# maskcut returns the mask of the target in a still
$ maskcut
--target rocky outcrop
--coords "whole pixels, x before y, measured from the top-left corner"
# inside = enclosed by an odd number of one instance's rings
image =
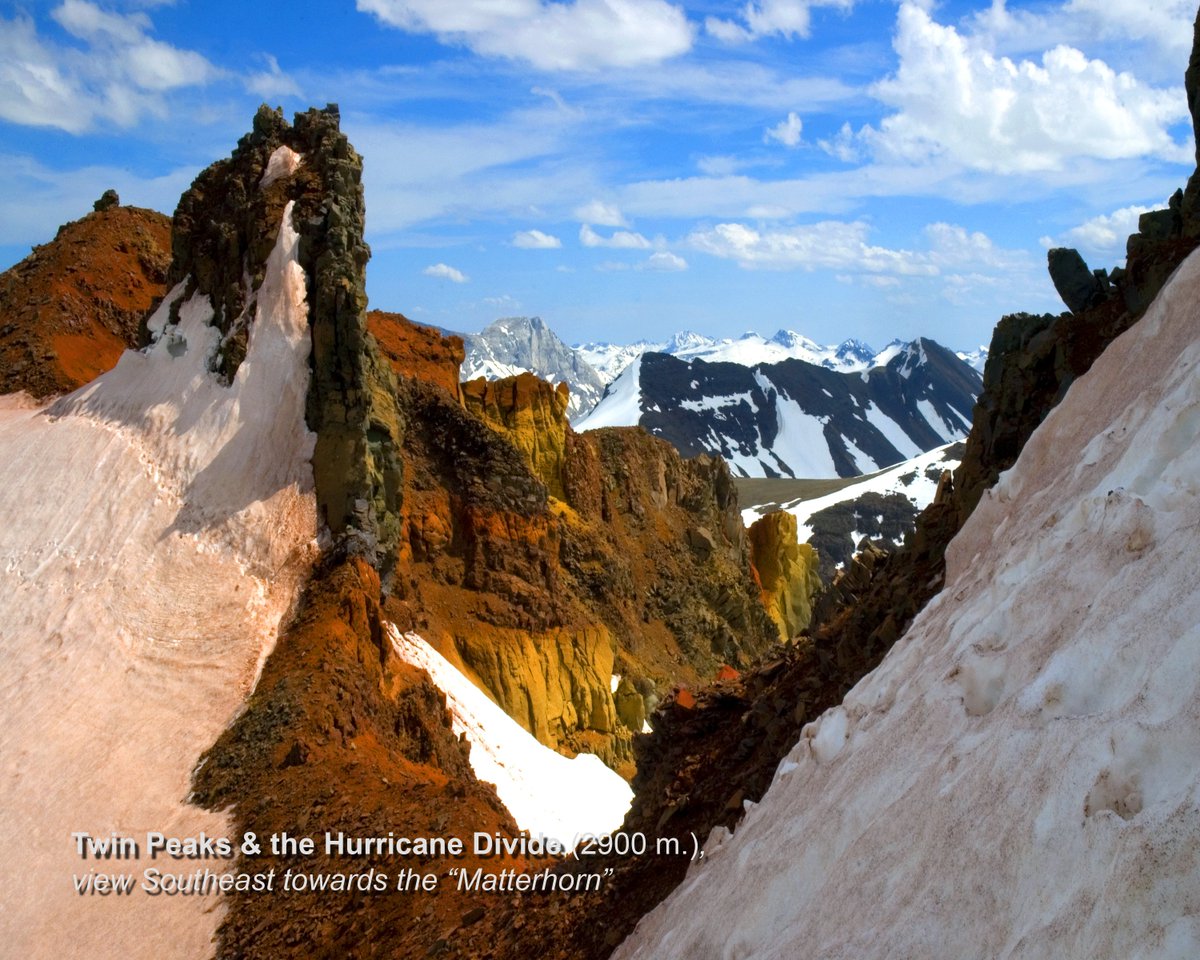
[[[0,394],[23,390],[38,399],[72,391],[112,368],[125,350],[139,345],[142,321],[166,293],[171,241],[171,220],[158,212],[134,207],[108,206],[61,227],[53,241],[37,246],[29,256],[0,275]]]
[[[93,210],[97,212],[102,212],[111,209],[120,205],[120,201],[119,196],[116,190],[111,188],[104,191],[100,198],[93,203]]]
[[[374,338],[383,357],[397,375],[416,379],[440,387],[461,403],[460,368],[465,355],[462,337],[455,335],[444,335],[436,329],[413,323],[401,314],[372,310],[367,313],[368,330]]]
[[[462,388],[467,409],[495,429],[505,434],[524,456],[532,471],[545,485],[550,496],[565,500],[564,478],[569,388],[565,382],[555,386],[527,372],[513,377],[491,381],[481,378],[466,382]]]
[[[1073,313],[1079,313],[1104,300],[1108,292],[1107,277],[1092,273],[1078,251],[1071,248],[1053,248],[1048,251],[1048,268],[1051,280],[1062,300]]]
[[[385,632],[378,575],[362,559],[330,559],[310,582],[297,617],[278,642],[243,713],[201,760],[193,783],[192,801],[213,809],[231,808],[239,838],[248,830],[265,839],[275,833],[318,838],[313,854],[276,855],[265,844],[262,855],[241,858],[235,868],[252,874],[276,869],[276,885],[272,893],[231,893],[224,901],[228,910],[219,932],[218,956],[267,960],[345,955],[351,944],[372,943],[372,956],[424,956],[445,948],[480,900],[443,881],[436,895],[396,892],[394,879],[406,868],[445,875],[451,866],[525,869],[527,862],[513,858],[478,858],[469,851],[473,831],[515,836],[518,830],[491,787],[476,780],[468,761],[468,746],[453,733],[444,698],[424,673],[398,659]],[[431,836],[468,838],[468,853],[462,857],[402,857],[383,853],[357,857],[325,855],[322,842],[325,831],[352,837]],[[281,877],[288,868],[295,873],[325,874],[383,872],[389,876],[388,893],[283,891]]]
[[[776,511],[762,517],[751,525],[748,532],[752,565],[761,585],[762,603],[779,630],[781,640],[787,641],[807,628],[812,618],[812,601],[821,589],[817,552],[810,543],[799,544],[797,540],[798,525],[795,515],[782,511]]]
[[[364,208],[360,158],[340,131],[337,106],[296,114],[294,126],[264,105],[256,114],[252,132],[243,137],[231,157],[206,168],[182,197],[174,217],[171,283],[186,282],[185,296],[198,292],[209,296],[222,341],[212,366],[225,379],[233,377],[245,354],[255,297],[287,203],[293,202],[292,220],[300,236],[300,261],[307,277],[313,372],[305,418],[318,437],[313,462],[320,516],[332,531],[387,574],[400,536],[399,500],[403,474],[399,451],[404,427],[394,400],[394,376],[367,331],[365,269],[370,252],[363,239]]]

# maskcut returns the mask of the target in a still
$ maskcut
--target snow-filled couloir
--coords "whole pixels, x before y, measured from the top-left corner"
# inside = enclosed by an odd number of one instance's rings
[[[836,958],[1192,958],[1200,953],[1200,579],[1200,254],[1190,256],[1139,323],[1111,345],[1032,436],[1016,464],[984,499],[948,549],[946,585],[879,666],[836,707],[806,728],[759,805],[750,809],[735,835],[710,837],[708,858],[630,936],[615,957]]]
[[[0,410],[0,647],[4,663],[0,841],[7,875],[0,929],[5,955],[26,957],[197,957],[209,955],[220,914],[209,897],[79,896],[72,878],[94,872],[142,874],[150,860],[119,861],[80,858],[72,833],[129,837],[144,845],[147,830],[178,836],[228,836],[227,818],[187,805],[192,766],[242,705],[316,551],[317,522],[311,462],[314,439],[304,419],[310,345],[305,285],[289,203],[260,288],[246,356],[228,386],[208,370],[221,333],[207,323],[213,313],[204,295],[182,301],[182,282],[149,322],[156,341],[142,353],[126,353],[114,370],[45,409],[5,397]],[[179,302],[178,323],[170,322],[170,306]]]
[[[579,836],[602,836],[619,827],[633,797],[629,785],[594,754],[580,754],[571,759],[543,745],[417,634],[400,632],[391,624],[387,625],[391,645],[401,659],[427,671],[435,684],[445,694],[455,733],[466,737],[471,745],[470,762],[478,779],[495,785],[497,794],[521,829],[531,834],[557,840],[567,849],[573,849]]]

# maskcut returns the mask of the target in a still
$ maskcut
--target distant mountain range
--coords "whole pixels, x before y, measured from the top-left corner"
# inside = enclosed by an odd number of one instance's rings
[[[794,331],[780,330],[768,339],[755,332],[748,332],[737,338],[714,338],[690,331],[682,331],[663,341],[644,340],[625,345],[596,342],[576,344],[574,348],[597,372],[606,383],[616,378],[632,360],[645,353],[663,353],[686,360],[701,359],[710,362],[732,362],[748,366],[794,359],[841,372],[857,372],[886,363],[907,343],[895,338],[880,352],[861,340],[848,339],[837,345],[822,345]],[[982,374],[988,348],[982,346],[973,351],[956,353],[958,357]]]
[[[576,425],[579,430],[637,424],[671,442],[685,457],[705,453],[723,455],[737,475],[745,477],[848,477],[873,472],[966,436],[981,383],[980,374],[951,351],[924,337],[907,344],[893,344],[866,362],[860,355],[842,360],[843,369],[835,369],[836,355],[822,357],[822,364],[790,357],[776,362],[718,362],[651,352],[640,355],[609,385],[601,402]],[[747,338],[721,345],[722,350],[750,355],[764,344]]]
[[[669,441],[687,457],[703,452],[724,455],[738,475],[748,477],[847,477],[877,471],[967,435],[987,349],[955,354],[925,337],[909,343],[895,339],[880,351],[854,338],[824,346],[794,331],[781,330],[768,338],[750,331],[739,338],[718,339],[688,330],[664,340],[619,344],[593,342],[568,347],[539,316],[500,318],[478,334],[467,334],[463,379],[508,377],[526,370],[553,382],[567,382],[572,389],[568,415],[578,429],[639,424]]]
[[[666,341],[643,340],[627,345],[592,342],[576,345],[575,349],[608,382],[616,378],[633,359],[645,353],[662,353],[685,359],[702,359],[709,362],[731,362],[749,366],[795,359],[831,369],[850,372],[864,369],[871,365],[876,353],[871,347],[861,341],[850,339],[833,346],[823,346],[795,331],[781,330],[769,339],[750,331],[735,339],[718,339],[690,331],[679,332]]]
[[[664,341],[641,340],[627,345],[592,341],[568,347],[540,317],[511,317],[499,319],[477,334],[462,334],[467,351],[461,374],[464,380],[477,378],[498,379],[528,370],[552,382],[567,382],[571,388],[569,415],[573,423],[581,421],[599,401],[606,385],[614,380],[636,359],[646,353],[661,353],[687,360],[698,359],[710,362],[728,362],[748,366],[794,359],[835,371],[858,372],[885,364],[908,344],[896,338],[879,352],[861,340],[848,339],[837,345],[822,345],[792,330],[779,330],[770,339],[750,331],[737,338],[715,338],[691,331],[681,331]],[[982,374],[988,348],[982,346],[970,352],[959,352],[955,355]]]

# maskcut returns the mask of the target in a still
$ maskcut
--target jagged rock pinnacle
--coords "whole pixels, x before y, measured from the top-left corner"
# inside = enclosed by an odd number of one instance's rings
[[[256,294],[287,202],[294,202],[292,220],[300,236],[300,262],[306,273],[313,371],[306,412],[308,425],[318,436],[313,462],[320,516],[347,552],[364,556],[386,575],[398,540],[402,469],[398,453],[404,425],[395,405],[393,377],[366,331],[365,267],[371,253],[363,238],[365,209],[361,179],[363,162],[339,128],[339,108],[332,104],[297,114],[291,126],[278,108],[259,107],[250,133],[241,139],[231,157],[206,168],[182,198],[174,216],[172,283],[187,281],[189,294],[199,292],[210,296],[223,341],[213,366],[218,374],[231,380],[244,357]],[[271,161],[284,148],[295,156],[284,174]]]

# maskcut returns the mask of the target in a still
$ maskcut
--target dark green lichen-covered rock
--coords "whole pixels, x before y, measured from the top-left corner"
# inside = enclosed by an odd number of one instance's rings
[[[402,468],[398,453],[404,426],[396,404],[394,377],[366,330],[365,268],[371,252],[363,239],[365,208],[361,181],[362,161],[340,129],[336,105],[297,114],[293,125],[264,104],[255,115],[252,131],[241,139],[231,157],[205,169],[181,199],[174,216],[171,285],[186,281],[185,297],[198,292],[209,296],[222,341],[212,366],[217,374],[230,381],[244,358],[256,297],[288,203],[293,202],[292,225],[300,235],[299,260],[305,272],[312,342],[312,374],[306,410],[307,425],[318,434],[313,462],[320,516],[347,552],[365,557],[387,576],[399,535]]]

